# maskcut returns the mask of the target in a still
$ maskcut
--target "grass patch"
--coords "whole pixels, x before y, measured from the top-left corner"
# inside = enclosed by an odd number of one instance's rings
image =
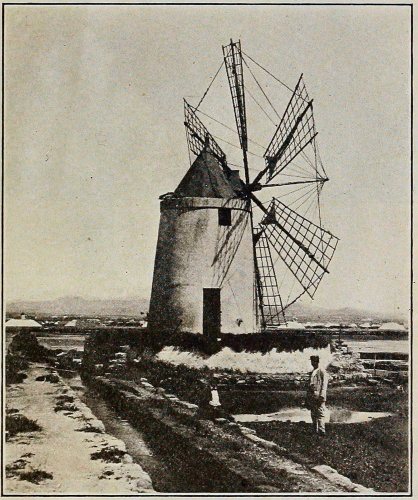
[[[99,477],[99,479],[104,479],[109,478],[109,477],[114,475],[114,472],[109,470],[110,471],[104,471]]]
[[[86,425],[81,428],[75,430],[78,432],[97,433],[101,434],[103,433],[103,429],[97,426],[87,423]]]
[[[325,464],[334,468],[340,473],[348,477],[353,481],[382,492],[403,492],[408,490],[408,444],[407,419],[400,417],[390,417],[377,419],[366,423],[346,424],[328,424],[326,437],[319,439],[313,432],[310,424],[284,422],[250,423],[246,425],[255,429],[260,437],[273,441],[291,451],[294,456],[298,455],[312,464],[318,465]]]
[[[74,403],[74,398],[71,396],[66,395],[62,395],[57,398],[56,403],[56,407],[55,405],[54,410],[55,412],[66,411],[72,412],[79,411],[77,407]]]
[[[49,479],[53,479],[53,475],[52,474],[42,470],[38,470],[37,469],[29,471],[20,473],[19,476],[21,480],[25,480],[35,484],[38,484],[43,481]]]
[[[126,455],[126,452],[117,448],[113,446],[104,448],[97,452],[91,453],[91,458],[94,460],[102,460],[105,462],[118,463],[122,462],[123,457]]]
[[[21,357],[10,353],[7,353],[5,360],[6,374],[6,384],[16,384],[21,383],[28,377],[24,372],[28,367],[29,365],[27,361]]]
[[[15,408],[6,408],[6,414],[8,415],[15,414],[19,413],[19,410]]]
[[[24,460],[22,458],[17,460],[10,464],[6,465],[5,469],[6,475],[7,478],[19,476],[21,471],[25,468],[28,462]]]
[[[52,374],[45,374],[47,375],[43,375],[36,377],[35,381],[45,381],[51,383],[58,383],[59,381],[60,380],[58,375]]]
[[[38,431],[42,429],[34,420],[28,418],[21,414],[13,414],[9,415],[6,415],[6,430],[8,438],[12,437],[20,433],[25,433]]]
[[[6,466],[5,471],[8,478],[16,477],[21,480],[25,480],[35,484],[38,484],[43,481],[49,479],[53,479],[53,475],[45,471],[36,469],[27,470],[26,472],[25,469],[29,462],[21,458]],[[33,454],[27,454],[22,456],[28,456]]]

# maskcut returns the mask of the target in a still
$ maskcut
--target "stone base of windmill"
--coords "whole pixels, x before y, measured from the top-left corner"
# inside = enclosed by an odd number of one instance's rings
[[[205,373],[210,372],[218,383],[225,385],[236,385],[243,389],[261,389],[276,388],[293,390],[305,386],[308,374],[312,370],[310,359],[311,355],[318,355],[320,359],[320,364],[325,367],[330,375],[330,384],[335,385],[344,385],[348,383],[358,383],[365,382],[372,376],[365,371],[360,359],[360,355],[342,346],[336,346],[332,342],[326,346],[317,348],[312,347],[291,351],[284,351],[274,348],[266,352],[249,351],[243,350],[238,352],[226,346],[214,354],[209,355],[175,346],[167,346],[161,349],[155,356],[156,360],[174,366],[182,366]]]
[[[175,390],[180,386],[188,393],[190,388],[203,379],[221,386],[245,390],[267,391],[272,390],[296,390],[304,388],[311,368],[310,356],[317,354],[320,358],[320,364],[327,369],[330,375],[330,385],[340,385],[367,383],[371,375],[364,370],[358,354],[352,352],[343,346],[336,345],[330,340],[304,336],[296,344],[290,345],[287,339],[275,343],[275,347],[267,344],[262,349],[257,349],[256,337],[245,345],[237,338],[208,352],[197,348],[188,341],[178,342],[171,345],[147,347],[145,342],[134,336],[124,335],[119,331],[111,334],[92,334],[86,343],[83,361],[83,370],[92,374],[128,378],[146,377],[157,385],[163,382],[168,390]]]

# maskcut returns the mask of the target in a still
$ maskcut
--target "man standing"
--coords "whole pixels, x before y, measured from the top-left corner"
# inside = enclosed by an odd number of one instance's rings
[[[319,356],[311,356],[310,358],[313,369],[310,375],[306,401],[306,407],[311,410],[311,416],[315,432],[319,435],[325,435],[326,394],[328,381],[328,376],[325,370],[319,367]]]

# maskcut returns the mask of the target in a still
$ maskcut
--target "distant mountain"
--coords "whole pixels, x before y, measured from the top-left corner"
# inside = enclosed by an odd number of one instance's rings
[[[294,318],[302,322],[307,321],[325,323],[329,322],[346,324],[355,323],[361,323],[366,321],[377,322],[386,322],[393,321],[402,323],[407,321],[407,317],[399,313],[397,315],[357,309],[349,307],[334,309],[321,308],[313,305],[308,305],[299,303],[295,303],[286,310],[286,316],[288,320]]]
[[[18,314],[23,313],[27,314],[50,315],[58,315],[85,316],[92,317],[115,316],[139,316],[148,311],[149,300],[138,297],[123,299],[87,299],[80,297],[64,297],[58,299],[43,301],[16,301],[8,303],[6,307],[7,314]]]
[[[56,315],[99,317],[108,316],[124,316],[137,317],[148,311],[149,300],[142,297],[135,297],[123,299],[88,299],[80,297],[65,297],[57,299],[44,301],[16,301],[8,303],[6,309],[8,314]],[[408,320],[400,314],[398,315],[385,314],[346,307],[338,309],[332,309],[320,308],[314,305],[295,303],[286,310],[286,318],[290,320],[295,319],[301,322],[311,321],[324,323],[328,322],[337,323],[358,323],[366,321],[379,322],[393,321],[402,323]]]

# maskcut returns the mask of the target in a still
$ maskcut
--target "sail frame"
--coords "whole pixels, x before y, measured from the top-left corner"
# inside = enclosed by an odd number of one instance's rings
[[[266,183],[268,183],[281,172],[314,140],[317,135],[313,113],[313,100],[310,100],[303,79],[303,75],[301,75],[285,110],[283,114],[280,122],[264,154],[266,166],[253,182],[256,183],[266,174]]]
[[[186,133],[188,145],[189,148],[192,153],[197,156],[201,153],[205,146],[207,144],[214,157],[216,158],[220,165],[224,170],[228,170],[226,156],[222,149],[203,123],[197,115],[194,108],[184,99],[184,124],[186,129]]]
[[[312,299],[323,277],[328,271],[328,267],[332,259],[339,240],[336,236],[297,213],[275,198],[272,199],[267,209],[267,214],[261,223],[265,227],[265,232],[271,245],[291,272]]]

